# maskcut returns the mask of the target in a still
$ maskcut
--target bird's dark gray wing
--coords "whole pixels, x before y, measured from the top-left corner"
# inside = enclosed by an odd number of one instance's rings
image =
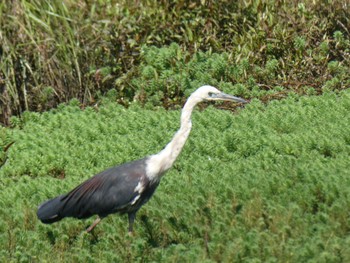
[[[132,203],[132,201],[140,194],[135,190],[139,183],[147,180],[145,164],[147,158],[127,163],[117,167],[113,167],[102,172],[94,176],[74,189],[66,195],[62,196],[61,201],[64,204],[59,214],[64,217],[69,217],[86,218],[96,214],[102,217],[106,216],[111,213],[118,212],[128,212],[122,210]]]

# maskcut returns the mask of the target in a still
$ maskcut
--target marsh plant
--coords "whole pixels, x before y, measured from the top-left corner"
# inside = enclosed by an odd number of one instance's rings
[[[349,86],[349,75],[340,72],[349,72],[349,27],[349,6],[347,1],[284,1],[267,0],[211,1],[160,1],[156,0],[136,1],[78,1],[5,0],[0,3],[0,102],[0,122],[8,125],[11,115],[19,115],[26,110],[44,111],[75,98],[85,105],[94,105],[101,95],[115,88],[118,102],[125,106],[135,99],[147,104],[164,106],[181,105],[184,89],[199,87],[192,82],[203,82],[214,85],[223,81],[225,85],[236,85],[241,92],[257,96],[283,88],[277,94],[266,96],[264,100],[284,97],[285,93],[291,91],[303,94],[320,93],[329,90],[341,90]],[[143,79],[156,76],[151,88],[141,85]],[[157,53],[156,66],[150,56]],[[168,84],[171,88],[156,90],[158,86],[164,87]],[[178,45],[175,55],[173,43]],[[175,89],[175,84],[181,82],[181,86]],[[175,74],[173,78],[166,77]],[[224,68],[228,63],[229,69]]]
[[[0,258],[2,262],[21,261],[136,261],[199,262],[208,261],[237,262],[246,260],[270,262],[304,262],[310,260],[318,262],[346,262],[350,260],[349,226],[350,196],[349,156],[350,152],[350,92],[346,90],[338,94],[328,92],[320,96],[299,96],[291,95],[282,100],[275,100],[266,105],[255,98],[245,107],[234,112],[217,110],[210,106],[201,111],[194,112],[193,121],[194,129],[181,155],[172,170],[166,175],[153,199],[140,210],[135,226],[136,236],[128,237],[125,225],[126,217],[111,216],[91,234],[84,234],[82,229],[90,225],[94,218],[83,221],[66,219],[54,225],[42,225],[36,217],[37,204],[44,200],[65,192],[103,169],[159,151],[167,143],[179,126],[180,110],[167,111],[162,108],[147,110],[134,103],[127,109],[115,103],[113,99],[105,98],[98,108],[88,107],[82,110],[76,100],[45,113],[25,113],[21,119],[12,118],[13,127],[6,136],[15,142],[8,151],[6,164],[0,169]]]

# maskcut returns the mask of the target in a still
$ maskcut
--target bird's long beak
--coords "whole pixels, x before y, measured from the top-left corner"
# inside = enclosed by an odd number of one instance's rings
[[[216,94],[210,99],[217,100],[231,101],[243,103],[247,103],[249,102],[241,98],[237,97],[221,92],[221,93]]]

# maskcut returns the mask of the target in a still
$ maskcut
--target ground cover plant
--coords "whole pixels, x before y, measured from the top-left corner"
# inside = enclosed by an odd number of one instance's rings
[[[241,90],[265,90],[276,95],[264,99],[271,99],[290,90],[301,93],[310,92],[310,87],[320,94],[324,90],[341,90],[349,85],[350,44],[349,37],[349,4],[342,0],[296,1],[264,0],[182,1],[178,0],[170,1],[148,0],[140,1],[114,0],[100,1],[78,1],[6,0],[0,2],[0,102],[0,122],[7,125],[11,116],[20,114],[26,110],[43,111],[74,98],[87,105],[95,103],[100,93],[104,94],[111,88],[116,88],[119,103],[126,105],[131,101],[139,99],[144,103],[148,101],[165,106],[180,105],[184,94],[180,91],[160,94],[154,94],[153,90],[147,90],[139,97],[140,89],[131,81],[142,73],[151,76],[150,68],[139,67],[144,61],[142,50],[145,45],[162,48],[174,42],[179,45],[182,53],[169,60],[165,51],[161,49],[164,64],[160,63],[154,74],[164,80],[173,69],[182,70],[178,62],[196,59],[201,63],[206,60],[215,60],[202,69],[212,71],[211,79],[239,84]],[[187,85],[193,81],[193,72],[180,72],[176,74],[189,77]],[[165,84],[173,86],[180,80],[174,79]],[[231,72],[225,72],[224,65],[229,65]]]
[[[180,110],[167,111],[162,108],[147,110],[134,103],[127,109],[115,103],[115,93],[104,99],[99,107],[89,107],[82,110],[77,100],[45,113],[25,113],[21,119],[12,119],[13,129],[7,129],[7,140],[15,140],[7,154],[7,161],[0,171],[0,258],[2,262],[29,261],[70,261],[83,262],[106,261],[123,262],[127,261],[146,262],[153,261],[180,262],[346,262],[350,260],[349,216],[350,206],[350,159],[350,92],[346,90],[338,94],[328,92],[320,96],[304,96],[290,95],[286,98],[266,105],[255,99],[245,107],[234,112],[219,110],[211,106],[194,113],[192,133],[174,168],[164,177],[155,195],[140,211],[135,225],[136,237],[127,236],[127,218],[115,215],[107,218],[96,229],[93,236],[82,231],[94,218],[83,221],[67,219],[54,225],[43,225],[36,218],[36,206],[43,200],[64,192],[94,174],[110,166],[157,152],[168,142],[179,125]]]
[[[6,124],[0,128],[0,262],[30,262],[34,261],[73,262],[350,262],[350,164],[349,160],[350,148],[350,71],[349,4],[344,0],[296,1],[255,0],[223,1],[123,1],[49,1],[5,0],[0,3],[0,124]],[[160,151],[179,126],[180,108],[189,94],[204,83],[214,85],[226,92],[249,99],[250,103],[242,109],[231,103],[199,106],[193,117],[193,130],[182,154],[164,179],[151,201],[140,210],[135,226],[136,236],[127,236],[127,218],[116,215],[104,219],[91,236],[82,231],[95,219],[83,220],[67,219],[54,225],[43,225],[36,218],[36,206],[44,200],[65,192],[101,170]]]

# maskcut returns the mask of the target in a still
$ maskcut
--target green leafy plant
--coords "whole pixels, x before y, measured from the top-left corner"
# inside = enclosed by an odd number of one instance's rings
[[[126,230],[127,218],[115,215],[107,217],[93,235],[85,234],[82,229],[90,224],[93,218],[85,220],[67,219],[53,225],[43,225],[36,218],[37,205],[44,200],[65,192],[101,170],[160,151],[179,127],[180,110],[166,111],[162,108],[145,109],[135,102],[126,109],[114,102],[116,92],[112,92],[97,107],[86,107],[83,111],[78,100],[41,114],[28,112],[19,119],[13,119],[16,126],[4,129],[8,141],[17,141],[8,150],[7,161],[0,170],[0,261],[138,261],[230,262],[247,261],[301,262],[310,261],[349,261],[348,214],[350,209],[349,172],[350,136],[350,96],[349,89],[338,93],[329,91],[320,96],[304,96],[290,95],[282,100],[273,100],[267,105],[256,99],[234,113],[208,107],[203,111],[195,111],[193,117],[193,128],[189,140],[175,165],[163,179],[159,188],[148,204],[141,209],[135,226],[136,236],[129,237]]]
[[[304,3],[276,1],[245,0],[208,2],[204,1],[191,2],[187,1],[114,1],[80,2],[69,0],[63,1],[7,1],[0,2],[0,112],[0,122],[8,126],[12,115],[18,116],[26,110],[44,111],[77,97],[84,106],[92,105],[111,88],[117,91],[116,101],[125,106],[134,100],[140,100],[143,104],[168,106],[181,104],[180,94],[197,83],[220,82],[242,85],[248,89],[254,88],[254,95],[259,90],[273,90],[276,86],[298,93],[303,93],[302,85],[312,87],[318,93],[322,93],[327,82],[333,80],[327,66],[330,61],[337,61],[349,72],[349,29],[348,9],[344,1],[336,0],[329,4],[310,1]],[[337,85],[331,85],[333,90],[343,90],[349,86],[348,74],[341,77]],[[153,61],[150,55],[141,54],[147,45],[149,54],[157,52],[152,47],[162,48],[162,56],[156,55],[157,61]],[[259,93],[265,101],[282,96],[282,92],[275,96]],[[141,84],[145,77],[152,88]],[[177,43],[176,55],[171,43]],[[255,85],[246,82],[254,78]],[[224,68],[228,62],[230,69]],[[169,46],[169,52],[163,49]],[[204,63],[199,57],[204,57]]]

